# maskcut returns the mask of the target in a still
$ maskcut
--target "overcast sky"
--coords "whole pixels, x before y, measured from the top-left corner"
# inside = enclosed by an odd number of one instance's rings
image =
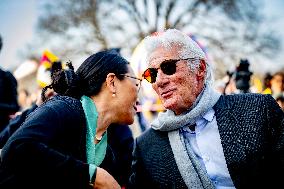
[[[12,70],[14,69],[24,61],[19,58],[19,53],[21,49],[25,48],[25,44],[28,42],[31,42],[34,32],[37,16],[40,11],[37,6],[36,0],[0,0],[0,35],[2,35],[3,45],[2,49],[0,53],[0,67],[5,69]],[[274,64],[264,69],[267,69],[281,65],[284,65],[284,10],[284,0],[265,0],[265,6],[264,11],[268,17],[268,21],[267,26],[272,28],[282,36],[283,44],[283,51],[278,53],[282,55],[273,63]]]
[[[15,65],[19,65],[23,60],[19,60],[18,54],[19,50],[24,47],[26,43],[32,40],[33,30],[35,25],[37,12],[36,5],[36,0],[0,0],[0,34],[2,37],[3,42],[3,46],[0,55],[0,68],[11,69],[15,67]]]

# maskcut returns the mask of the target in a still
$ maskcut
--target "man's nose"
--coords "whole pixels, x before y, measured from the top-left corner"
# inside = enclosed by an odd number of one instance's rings
[[[158,86],[162,86],[163,85],[169,81],[168,76],[169,75],[164,74],[161,70],[160,68],[157,73],[156,82],[155,82]]]

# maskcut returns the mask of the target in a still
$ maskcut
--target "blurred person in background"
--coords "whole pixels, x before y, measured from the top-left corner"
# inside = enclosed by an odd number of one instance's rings
[[[151,128],[135,139],[133,157],[132,172],[129,182],[129,187],[137,189],[142,188],[168,189],[173,188],[205,188],[209,189],[234,188],[276,188],[283,185],[284,159],[284,114],[272,96],[252,93],[243,93],[231,95],[223,95],[212,89],[213,79],[211,66],[201,48],[187,35],[175,29],[169,29],[159,34],[144,38],[147,54],[148,69],[144,72],[143,76],[152,86],[158,95],[167,111],[159,113],[158,117],[151,123]]]
[[[11,117],[18,111],[20,107],[19,108],[17,97],[18,99],[17,86],[17,81],[13,75],[10,71],[5,71],[1,69],[0,70],[0,132],[3,130],[8,123]],[[0,35],[0,52],[2,48],[2,39]]]
[[[270,73],[266,73],[263,80],[263,85],[264,91],[263,89],[262,94],[272,94],[271,87],[271,83],[272,75]]]
[[[32,103],[30,100],[29,95],[30,97],[30,93],[25,89],[21,89],[18,94],[18,102],[20,107],[20,111],[23,111],[30,107]]]
[[[283,95],[284,91],[284,72],[279,72],[281,71],[277,72],[273,74],[270,82],[271,84],[271,93],[274,98],[278,98],[276,97]]]
[[[284,95],[279,95],[281,96],[276,97],[276,100],[278,104],[284,112]]]
[[[141,79],[135,77],[133,71],[126,60],[120,56],[106,51],[95,54],[86,59],[81,65],[75,73],[72,65],[68,64],[71,69],[65,70],[58,70],[52,77],[52,84],[44,88],[43,93],[46,89],[51,88],[58,94],[44,103],[31,113],[22,125],[9,139],[2,150],[0,172],[0,185],[1,189],[22,187],[37,188],[120,188],[118,182],[105,170],[99,167],[104,159],[107,152],[107,146],[108,137],[107,128],[113,124],[132,124],[134,120],[134,116],[136,112],[136,101]]]

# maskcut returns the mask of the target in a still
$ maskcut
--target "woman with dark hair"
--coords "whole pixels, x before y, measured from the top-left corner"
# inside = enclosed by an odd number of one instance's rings
[[[116,180],[106,171],[99,167],[105,156],[107,144],[107,128],[112,124],[132,124],[134,120],[134,116],[136,112],[136,101],[141,79],[135,77],[133,71],[126,60],[117,54],[108,51],[104,51],[94,54],[85,60],[75,73],[73,66],[69,62],[67,70],[60,68],[53,73],[52,78],[52,84],[43,89],[43,98],[46,89],[51,88],[58,94],[47,101],[30,114],[23,124],[9,139],[3,148],[1,155],[0,176],[0,189],[11,188],[54,188],[120,188]]]

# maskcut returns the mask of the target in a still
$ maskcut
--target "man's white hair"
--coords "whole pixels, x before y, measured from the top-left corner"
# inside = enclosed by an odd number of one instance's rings
[[[177,47],[181,50],[178,51],[178,58],[183,59],[185,59],[192,58],[197,60],[190,60],[189,59],[188,64],[191,70],[194,70],[199,66],[200,62],[199,60],[202,59],[205,61],[206,65],[206,76],[205,83],[209,85],[212,85],[213,79],[212,73],[212,69],[203,51],[195,41],[193,40],[187,35],[176,29],[168,29],[163,32],[156,35],[151,35],[146,37],[144,41],[146,53],[146,59],[149,64],[149,57],[152,52],[156,49],[160,47],[170,50]]]

